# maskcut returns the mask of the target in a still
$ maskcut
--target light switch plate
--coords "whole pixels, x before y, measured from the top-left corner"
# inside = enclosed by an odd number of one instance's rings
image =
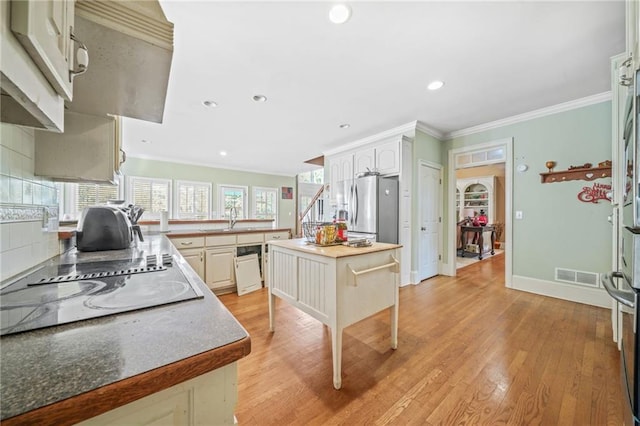
[[[523,219],[523,212],[521,211],[516,211],[515,214],[515,218],[518,219]]]

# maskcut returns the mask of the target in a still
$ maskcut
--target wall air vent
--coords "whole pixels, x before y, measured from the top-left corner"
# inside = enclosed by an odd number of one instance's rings
[[[564,268],[555,268],[555,280],[584,286],[593,287],[599,287],[600,278],[598,273],[589,272],[573,270]]]

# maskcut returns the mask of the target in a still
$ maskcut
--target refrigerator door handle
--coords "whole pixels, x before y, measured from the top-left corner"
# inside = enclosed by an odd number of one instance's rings
[[[358,189],[357,184],[354,184],[354,194],[355,214],[355,223],[357,227],[358,222],[359,210],[358,193]]]
[[[348,206],[349,222],[351,226],[352,228],[354,224],[354,215],[353,194],[353,183],[351,183],[349,189],[349,199]]]
[[[601,277],[601,282],[609,295],[615,300],[630,308],[634,308],[635,302],[633,294],[616,289],[613,282],[613,278],[622,278],[624,277],[622,273],[615,271],[606,273]]]

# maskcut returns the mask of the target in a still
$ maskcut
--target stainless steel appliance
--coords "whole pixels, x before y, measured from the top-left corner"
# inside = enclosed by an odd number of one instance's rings
[[[124,211],[114,206],[106,205],[102,206],[91,206],[84,209],[78,222],[76,234],[76,244],[79,251],[92,251],[115,250],[128,248],[131,244],[132,240],[132,232],[130,219]]]
[[[602,275],[602,283],[608,293],[617,301],[622,321],[621,356],[621,380],[623,388],[623,393],[626,397],[625,425],[640,425],[638,419],[640,415],[640,382],[638,376],[639,369],[640,341],[637,334],[640,324],[640,315],[638,315],[638,293],[640,293],[640,263],[637,258],[640,254],[640,229],[624,228],[622,235],[622,271],[616,271]]]
[[[367,238],[379,242],[398,243],[399,213],[399,187],[397,177],[383,177],[376,175],[366,175],[355,179],[338,182],[336,190],[337,209],[346,211],[349,238]]]
[[[174,264],[172,255],[162,254],[124,260],[100,261],[46,266],[4,287],[0,292],[0,336],[120,313],[204,297],[198,286],[187,279],[178,262]]]
[[[626,168],[626,180],[625,185],[622,217],[623,225],[630,228],[640,228],[640,149],[638,142],[640,119],[637,118],[640,111],[640,86],[637,82],[640,75],[640,70],[635,75],[635,84],[630,85],[630,96],[628,96],[624,114],[624,121],[625,125],[623,135],[625,147],[625,164],[622,166]]]

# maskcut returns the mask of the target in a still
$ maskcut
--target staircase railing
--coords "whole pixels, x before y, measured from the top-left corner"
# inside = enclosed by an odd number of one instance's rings
[[[300,214],[298,220],[296,232],[297,236],[302,236],[302,223],[304,222],[313,221],[317,220],[316,214],[318,210],[315,208],[319,202],[324,202],[320,199],[325,189],[329,190],[328,189],[329,185],[327,184],[320,187],[317,192],[312,199],[309,204]],[[306,217],[310,214],[311,212],[311,217]]]

